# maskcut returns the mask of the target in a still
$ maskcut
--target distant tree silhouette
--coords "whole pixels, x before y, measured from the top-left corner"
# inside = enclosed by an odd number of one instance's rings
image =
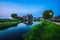
[[[59,15],[54,18],[56,19],[60,19],[60,15]]]
[[[13,13],[11,15],[12,18],[17,19],[18,19],[18,18],[17,14]]]

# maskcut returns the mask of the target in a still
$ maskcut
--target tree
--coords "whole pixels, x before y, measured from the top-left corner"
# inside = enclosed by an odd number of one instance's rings
[[[43,18],[46,19],[52,18],[54,13],[53,12],[52,10],[45,10],[43,14]]]
[[[18,18],[17,14],[13,14],[15,13],[11,14],[11,17],[15,19],[19,19]]]

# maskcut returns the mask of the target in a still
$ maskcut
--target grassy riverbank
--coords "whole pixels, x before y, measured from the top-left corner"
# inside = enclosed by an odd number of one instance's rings
[[[21,22],[17,20],[0,20],[0,30],[2,30],[10,27],[15,26],[19,23]]]
[[[60,25],[57,25],[53,23],[49,22],[42,22],[39,24],[34,26],[31,31],[27,33],[24,40],[60,40]]]
[[[5,23],[0,23],[0,30],[8,28],[14,26],[15,26],[20,22],[3,22]]]

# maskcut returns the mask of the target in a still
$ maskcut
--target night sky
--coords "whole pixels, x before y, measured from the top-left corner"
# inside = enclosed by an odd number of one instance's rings
[[[60,1],[58,0],[0,0],[0,18],[11,18],[11,14],[14,13],[18,14],[18,16],[22,16],[27,14],[31,14],[35,17],[39,17],[40,16],[41,17],[43,12],[46,10],[47,10],[51,9],[54,13],[54,16],[56,16],[60,15],[60,2],[59,4]]]

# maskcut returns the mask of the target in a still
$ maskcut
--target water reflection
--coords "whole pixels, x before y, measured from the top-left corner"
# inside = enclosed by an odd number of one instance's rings
[[[35,21],[37,22],[27,21],[29,22],[24,21],[27,23],[24,23],[24,22],[17,25],[18,26],[11,27],[5,30],[1,30],[0,33],[0,40],[23,40],[24,38],[23,39],[23,34],[27,33],[28,31],[32,29],[33,26],[39,23],[40,22]]]
[[[34,23],[30,20],[26,21],[24,21],[24,25],[25,24],[28,26],[33,24]]]

